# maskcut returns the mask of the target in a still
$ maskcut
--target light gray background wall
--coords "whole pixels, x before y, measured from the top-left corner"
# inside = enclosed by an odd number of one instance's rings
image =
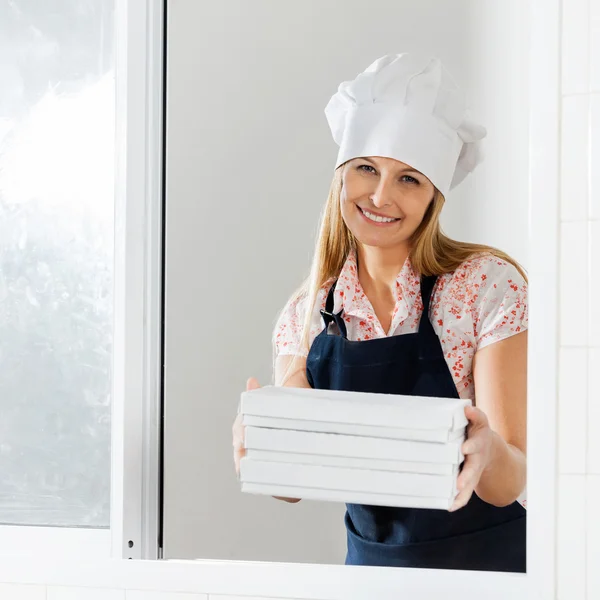
[[[167,165],[165,504],[164,537],[166,557],[343,563],[345,548],[342,506],[304,501],[292,506],[266,497],[242,496],[232,467],[231,426],[247,376],[256,376],[263,384],[271,381],[271,333],[277,313],[307,272],[319,215],[331,179],[336,150],[322,110],[341,80],[352,78],[380,55],[412,49],[439,55],[470,96],[474,111],[488,127],[487,162],[449,197],[444,216],[445,230],[455,237],[498,245],[527,265],[527,66],[526,2],[522,0],[419,0],[303,0],[299,3],[286,0],[170,0],[168,20]]]

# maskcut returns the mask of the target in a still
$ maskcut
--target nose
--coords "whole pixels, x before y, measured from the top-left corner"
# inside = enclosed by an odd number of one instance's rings
[[[391,184],[385,177],[381,177],[378,182],[377,186],[373,193],[371,194],[370,199],[373,205],[378,208],[381,208],[389,206],[392,204],[391,197],[392,199]]]

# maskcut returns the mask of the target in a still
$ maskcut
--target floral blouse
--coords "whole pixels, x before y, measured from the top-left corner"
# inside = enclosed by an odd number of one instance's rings
[[[430,318],[441,343],[448,366],[461,398],[475,399],[472,363],[477,350],[526,330],[528,325],[527,296],[527,283],[513,265],[490,254],[480,254],[465,262],[454,272],[440,276],[434,289],[430,309]],[[356,254],[351,253],[343,266],[336,287],[334,311],[344,310],[348,339],[358,341],[416,332],[423,309],[419,277],[407,259],[396,280],[396,302],[389,331],[384,331],[358,279]],[[274,333],[276,355],[306,355],[299,347],[306,308],[306,296],[288,302],[278,320]],[[327,295],[334,279],[322,285],[313,314],[309,340],[310,344],[324,327],[320,311],[324,308]]]

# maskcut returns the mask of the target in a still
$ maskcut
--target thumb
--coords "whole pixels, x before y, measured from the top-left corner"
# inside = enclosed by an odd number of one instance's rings
[[[470,425],[475,428],[480,427],[484,427],[488,425],[488,421],[487,417],[484,412],[477,408],[473,406],[467,406],[465,409],[465,414],[468,420]]]
[[[247,380],[246,387],[246,391],[251,391],[249,390],[257,389],[261,387],[257,379],[253,377],[252,377]]]

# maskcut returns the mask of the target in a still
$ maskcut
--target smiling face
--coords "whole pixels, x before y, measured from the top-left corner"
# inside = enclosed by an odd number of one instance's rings
[[[429,179],[408,165],[394,159],[379,157],[366,157],[351,160],[345,165],[342,177],[341,204],[341,211],[344,221],[356,239],[363,245],[389,249],[394,247],[403,248],[408,246],[413,235],[421,223],[428,207],[434,196],[435,188]]]

